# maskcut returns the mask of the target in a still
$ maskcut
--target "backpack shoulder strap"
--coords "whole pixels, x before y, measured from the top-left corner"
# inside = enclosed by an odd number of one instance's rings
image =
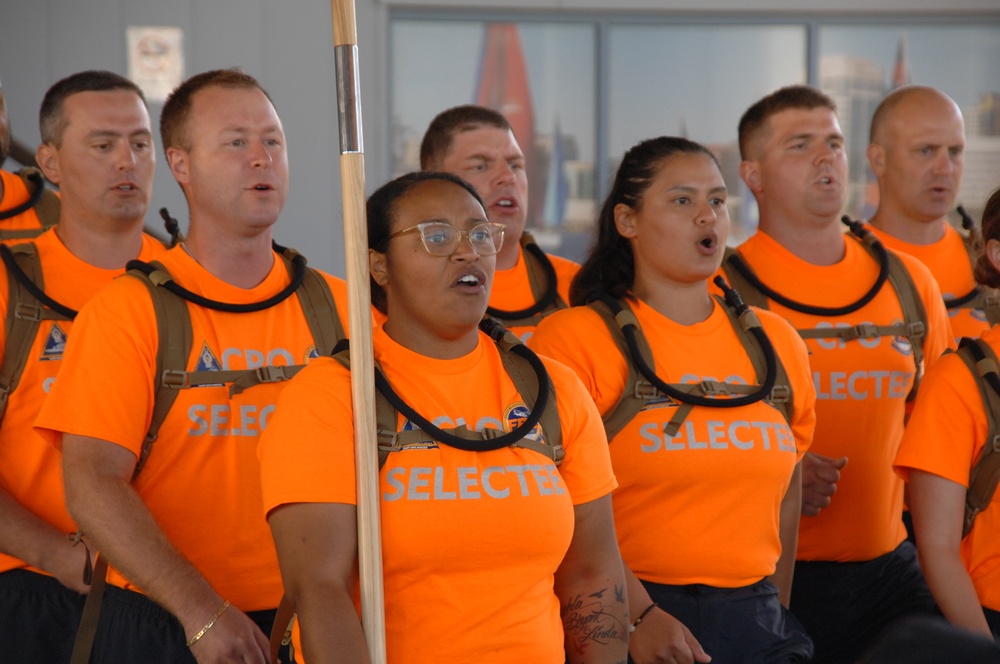
[[[518,392],[527,404],[535,404],[542,388],[533,368],[525,357],[512,351],[515,346],[524,345],[512,332],[505,330],[503,336],[496,342],[499,350],[502,363]],[[519,440],[514,445],[539,452],[551,458],[556,465],[560,464],[564,456],[564,451],[561,443],[562,435],[554,385],[549,376],[547,388],[549,396],[546,407],[542,413],[540,421],[544,437],[544,442],[526,437]]]
[[[535,326],[547,315],[567,305],[558,292],[557,275],[550,260],[535,242],[530,233],[526,232],[521,237],[521,253],[525,266],[534,303],[523,309],[510,311],[487,307],[487,314],[499,320],[507,327],[528,326]]]
[[[967,492],[963,525],[963,538],[970,531],[977,515],[989,505],[1000,481],[1000,436],[998,436],[997,423],[1000,416],[1000,395],[991,383],[990,376],[996,381],[998,369],[998,359],[990,346],[981,339],[963,338],[957,353],[974,377],[981,396],[988,423],[987,434],[982,452],[970,472],[969,488]]]
[[[545,296],[548,288],[557,286],[551,269],[547,270],[540,263],[539,257],[528,247],[534,247],[540,249],[529,231],[524,231],[521,240],[521,244],[531,290],[535,299],[539,300]],[[547,311],[564,308],[568,306],[567,302],[563,299],[556,288],[553,302],[548,306]],[[549,279],[553,280],[551,284]]]
[[[29,241],[1,249],[5,254],[4,261],[8,282],[8,302],[5,320],[6,340],[2,362],[0,366],[0,420],[5,413],[10,395],[17,387],[42,320],[69,320],[68,316],[60,314],[45,306],[15,274],[15,266],[41,292],[44,288],[44,283],[41,262],[34,244]],[[13,257],[14,265],[7,265],[8,255]]]
[[[980,286],[981,291],[983,291],[983,304],[982,309],[990,326],[1000,324],[1000,290]]]
[[[750,331],[751,327],[762,327],[757,316],[738,316],[726,302],[724,298],[719,296],[713,296],[726,314],[752,364],[757,377],[766,376],[767,371],[764,351]],[[776,376],[774,386],[766,401],[772,405],[780,412],[787,423],[791,424],[793,413],[793,397],[791,384],[780,356],[775,350]]]
[[[926,309],[909,272],[897,254],[887,250],[889,265],[889,274],[888,279],[899,299],[904,319],[905,333],[911,345],[915,367],[914,382],[906,401],[915,400],[924,371],[924,351],[927,334],[928,320]]]
[[[605,302],[594,300],[587,305],[599,315],[607,327],[621,355],[625,358],[628,372],[625,385],[619,400],[612,409],[602,415],[609,443],[650,401],[660,396],[659,391],[641,375],[630,358],[630,352],[622,329],[623,325],[634,324],[637,331],[637,340],[643,358],[649,366],[655,368],[652,352],[630,307],[626,304],[616,316]]]
[[[398,411],[377,388],[375,392],[376,402],[376,422],[378,446],[378,468],[382,469],[390,453],[397,450],[402,446],[399,441],[400,433],[411,433],[411,432],[398,432]],[[349,346],[349,339],[345,338],[338,342],[332,350],[332,358],[348,370],[351,370]],[[382,371],[376,363],[376,371]],[[412,433],[422,433],[417,430]]]
[[[39,170],[34,168],[23,169],[19,174],[27,185],[28,181],[28,171],[35,171],[38,175],[37,179],[33,178],[42,191],[40,200],[35,206],[35,210],[41,224],[42,229],[46,230],[54,226],[58,223],[61,209],[61,200],[55,192],[45,186],[44,182],[44,178]]]
[[[187,363],[192,345],[192,326],[187,301],[159,286],[172,278],[168,271],[159,262],[152,262],[155,270],[147,276],[144,272],[134,269],[127,270],[126,274],[138,279],[147,287],[153,305],[157,326],[158,340],[154,381],[154,407],[149,427],[131,481],[135,481],[147,461],[158,432],[181,390],[187,386]]]
[[[722,264],[722,268],[727,280],[734,289],[738,291],[746,304],[765,310],[769,308],[767,297],[756,288],[746,277],[740,268],[753,272],[737,248],[726,247]]]
[[[398,425],[398,411],[380,389],[376,389],[376,418],[379,453],[379,469],[383,467],[390,453],[409,447],[420,447],[433,443],[433,437],[418,428],[400,431]],[[510,350],[515,346],[524,344],[511,332],[504,330],[503,338],[496,340],[503,365],[520,395],[530,404],[536,404],[540,389],[534,369],[526,358]],[[539,419],[545,442],[523,437],[512,445],[541,452],[558,465],[564,457],[561,429],[554,387],[549,378],[548,387],[549,400]],[[350,371],[349,340],[345,339],[338,343],[331,357]],[[479,438],[483,434],[467,431],[464,435],[472,439]],[[382,372],[376,363],[375,372]]]
[[[319,355],[330,355],[339,341],[347,336],[345,332],[336,307],[334,297],[327,282],[320,273],[312,268],[306,267],[306,272],[302,283],[296,291],[305,317],[313,338]],[[293,249],[285,248],[280,254],[290,275],[293,275],[294,261],[300,254]]]

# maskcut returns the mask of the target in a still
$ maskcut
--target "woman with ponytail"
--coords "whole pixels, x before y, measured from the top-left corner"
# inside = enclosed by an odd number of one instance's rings
[[[812,654],[812,642],[783,606],[790,591],[800,505],[799,460],[809,445],[813,430],[815,397],[804,344],[789,325],[771,313],[748,309],[723,282],[726,299],[711,296],[708,285],[720,267],[730,229],[726,187],[715,159],[706,147],[682,138],[662,137],[641,142],[626,153],[599,218],[596,243],[571,288],[572,308],[544,319],[529,343],[533,348],[570,366],[584,381],[604,418],[618,488],[612,493],[616,531],[626,571],[632,628],[629,650],[633,662],[806,662]]]

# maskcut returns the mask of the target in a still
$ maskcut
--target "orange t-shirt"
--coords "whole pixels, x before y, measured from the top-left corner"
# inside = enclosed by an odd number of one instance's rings
[[[986,442],[988,423],[981,396],[972,374],[959,356],[946,356],[928,372],[895,459],[895,470],[905,480],[909,480],[909,469],[914,468],[935,474],[968,488],[971,469],[980,456]],[[961,557],[983,606],[1000,611],[1000,493],[995,493],[988,507],[977,516],[970,534],[962,540],[960,550]],[[1000,353],[1000,329],[994,328],[981,335],[994,351]]]
[[[245,612],[276,607],[282,592],[275,550],[266,522],[262,517],[256,446],[261,430],[267,425],[283,382],[257,385],[230,398],[227,385],[182,389],[162,426],[135,487],[167,537],[219,593]],[[97,294],[77,318],[77,329],[67,346],[65,370],[50,393],[35,424],[38,432],[57,445],[60,431],[109,441],[139,455],[151,418],[158,343],[156,318],[147,288],[135,278],[122,277]],[[247,369],[265,365],[292,365],[307,362],[318,354],[295,293],[273,307],[257,313],[223,313],[189,304],[193,340],[187,370]],[[160,260],[181,286],[207,298],[238,304],[259,302],[281,291],[291,281],[283,262],[275,255],[273,268],[261,284],[245,290],[222,281],[201,267],[181,246],[166,252]],[[343,322],[346,317],[346,284],[326,274]],[[117,586],[141,590],[115,572],[108,579]]]
[[[565,660],[559,602],[553,589],[554,575],[570,544],[574,527],[574,507],[611,493],[615,485],[599,415],[576,377],[565,367],[548,359],[544,362],[555,387],[565,458],[558,467],[542,453],[514,446],[486,452],[465,451],[442,444],[391,453],[380,473],[382,532],[387,653],[389,663],[493,662],[562,664]],[[290,503],[356,503],[355,465],[349,372],[334,360],[322,358],[311,365],[289,384],[259,448],[265,512]],[[504,369],[496,346],[482,333],[476,350],[458,359],[442,360],[422,356],[394,342],[381,327],[374,331],[375,356],[393,389],[418,412],[440,427],[464,424],[473,429],[497,428],[509,431],[527,416],[527,408]]]
[[[7,410],[0,426],[0,487],[34,514],[49,524],[68,533],[77,529],[65,506],[61,454],[33,431],[34,421],[62,363],[63,350],[74,321],[43,320],[40,324],[17,388],[10,394]],[[42,267],[45,292],[57,302],[77,311],[103,286],[122,273],[124,269],[102,269],[85,262],[69,252],[56,233],[54,228],[33,239]],[[144,234],[138,259],[151,261],[164,251],[163,245],[150,236]],[[7,270],[0,267],[0,321],[5,317],[9,307],[9,280]],[[21,568],[44,573],[11,556],[0,553],[0,572]],[[0,325],[0,349],[6,346],[6,328]]]
[[[811,450],[826,457],[849,457],[830,506],[814,517],[801,518],[797,559],[847,562],[869,560],[894,550],[906,536],[901,519],[903,482],[892,472],[892,461],[903,433],[906,399],[912,386],[915,369],[910,343],[902,337],[841,341],[833,339],[809,339],[810,362],[816,393],[816,429]],[[859,243],[844,236],[845,258],[831,266],[818,266],[799,259],[764,232],[758,232],[738,248],[762,282],[788,298],[812,305],[838,308],[856,301],[868,291],[878,276],[878,265]],[[771,301],[768,308],[788,320],[797,330],[866,323],[889,324],[902,321],[903,314],[895,291],[887,281],[872,301],[851,314],[837,317],[817,316],[796,312]],[[930,366],[954,341],[939,289],[928,269],[912,256],[899,254],[914,282],[929,318],[924,349],[925,365]]]
[[[3,187],[3,194],[0,200],[0,212],[8,211],[27,202],[30,198],[28,190],[21,178],[16,174],[0,169],[0,177]],[[0,228],[7,230],[37,229],[43,227],[34,208],[33,208],[19,214],[6,219],[0,220]],[[18,243],[24,240],[13,240]]]
[[[489,303],[490,307],[506,311],[518,311],[532,306],[537,300],[531,289],[523,248],[519,248],[517,263],[512,268],[496,271],[490,294]],[[556,272],[558,294],[569,304],[569,288],[580,266],[573,261],[550,254],[546,254]],[[530,339],[534,326],[514,326],[509,328],[523,341]]]
[[[613,466],[620,485],[613,496],[616,530],[623,560],[640,579],[666,584],[706,584],[718,587],[743,587],[773,573],[781,550],[779,535],[780,506],[796,463],[809,446],[815,422],[813,406],[815,400],[804,343],[784,321],[763,310],[758,315],[787,372],[794,397],[793,420],[790,427],[778,410],[764,401],[734,408],[694,407],[674,437],[662,430],[676,412],[677,405],[667,398],[647,405],[609,444]],[[668,383],[690,383],[708,378],[749,385],[757,381],[751,360],[724,310],[716,303],[708,320],[688,326],[676,323],[639,300],[631,304],[652,351],[657,375]],[[626,385],[627,365],[602,318],[588,307],[574,307],[551,315],[538,326],[530,346],[568,365],[581,377],[601,413],[608,413],[617,403]]]
[[[886,247],[894,251],[910,254],[927,266],[937,281],[943,297],[953,299],[964,296],[972,291],[976,286],[971,264],[962,238],[952,226],[947,225],[944,237],[937,242],[927,245],[912,244],[896,238],[881,230],[869,225],[867,228],[875,233]],[[956,340],[965,337],[977,337],[990,326],[982,309],[960,308],[948,309],[951,324]]]

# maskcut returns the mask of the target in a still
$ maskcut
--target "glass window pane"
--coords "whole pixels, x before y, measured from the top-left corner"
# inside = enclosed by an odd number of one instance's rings
[[[847,209],[855,216],[868,217],[877,203],[877,187],[868,167],[866,153],[871,118],[877,105],[887,92],[901,84],[910,83],[933,86],[951,96],[963,111],[967,137],[965,166],[959,200],[978,220],[989,193],[1000,184],[1000,22],[978,25],[829,25],[819,30],[820,86],[837,101],[842,128],[847,138],[851,176],[851,194]]]
[[[514,126],[520,146],[525,151],[529,181],[529,226],[542,248],[572,258],[580,258],[586,241],[574,229],[591,223],[594,216],[596,141],[596,29],[592,23],[551,23],[543,22],[497,23],[483,21],[398,19],[391,22],[390,84],[392,105],[393,170],[395,175],[419,169],[419,142],[430,121],[441,111],[460,104],[479,103],[503,111]]]
[[[742,113],[758,99],[777,88],[806,81],[806,27],[799,25],[612,25],[609,40],[609,151],[612,175],[626,149],[643,139],[663,135],[681,135],[710,146],[719,160],[729,192],[730,213],[733,223],[730,245],[743,240],[756,228],[756,205],[738,175],[737,125]]]

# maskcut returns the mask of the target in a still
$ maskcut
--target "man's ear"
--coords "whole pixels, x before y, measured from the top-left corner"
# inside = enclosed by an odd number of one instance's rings
[[[59,155],[57,149],[52,145],[48,143],[44,143],[37,146],[35,157],[37,163],[44,176],[50,181],[58,185],[61,181],[61,171],[59,161]]]
[[[190,160],[188,151],[178,147],[171,147],[166,149],[166,158],[171,171],[176,181],[180,184],[189,184],[191,180],[190,165]]]
[[[759,163],[755,161],[743,160],[739,166],[739,173],[741,178],[752,193],[756,194],[763,190],[762,181]]]
[[[880,177],[885,173],[886,167],[886,151],[884,147],[875,143],[871,143],[867,148],[867,155],[868,161],[873,173],[876,177]]]

